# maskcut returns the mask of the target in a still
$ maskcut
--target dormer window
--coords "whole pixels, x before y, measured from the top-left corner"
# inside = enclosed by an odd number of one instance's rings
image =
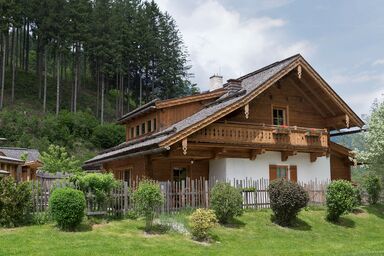
[[[147,123],[147,132],[151,132],[152,130],[152,120],[148,120]]]
[[[287,125],[287,112],[286,108],[277,107],[273,107],[273,125]]]

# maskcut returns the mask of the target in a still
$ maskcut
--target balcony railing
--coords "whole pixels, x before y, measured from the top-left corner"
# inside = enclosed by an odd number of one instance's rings
[[[272,126],[248,124],[218,123],[214,123],[200,130],[192,135],[187,139],[190,141],[201,142],[233,144],[259,146],[267,148],[288,148],[290,147],[299,149],[300,148],[309,148],[324,149],[328,147],[328,133],[326,129],[321,129],[307,128],[292,126]]]

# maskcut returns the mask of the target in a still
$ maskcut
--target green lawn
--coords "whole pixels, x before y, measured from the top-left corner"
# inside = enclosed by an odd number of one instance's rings
[[[358,214],[350,214],[342,218],[340,224],[331,224],[324,220],[325,211],[317,210],[303,211],[299,216],[299,222],[295,228],[282,228],[270,222],[271,211],[248,211],[239,220],[237,225],[230,227],[217,227],[212,232],[216,242],[209,245],[205,245],[194,242],[186,235],[170,232],[166,234],[148,236],[142,231],[143,221],[128,220],[114,221],[103,225],[95,226],[91,229],[80,232],[63,232],[51,225],[25,227],[13,229],[0,229],[0,255],[93,255],[201,255],[384,255],[384,206],[368,207]]]

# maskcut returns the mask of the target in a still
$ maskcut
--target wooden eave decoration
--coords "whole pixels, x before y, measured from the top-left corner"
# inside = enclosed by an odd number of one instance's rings
[[[297,75],[300,80],[302,77],[302,69],[301,65],[298,65],[297,70]]]
[[[256,159],[257,155],[262,154],[263,154],[267,151],[264,149],[252,149],[250,152],[250,160],[254,161]]]
[[[249,117],[249,104],[246,104],[244,107],[245,118],[248,119]]]
[[[318,157],[321,157],[326,155],[326,152],[313,152],[311,153],[310,154],[310,161],[311,163],[316,161]]]
[[[186,155],[187,153],[187,139],[186,138],[182,140],[182,147],[183,155]]]

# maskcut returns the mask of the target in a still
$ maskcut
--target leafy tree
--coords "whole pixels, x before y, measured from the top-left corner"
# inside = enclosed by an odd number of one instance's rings
[[[80,171],[81,170],[79,162],[72,157],[69,156],[64,147],[62,147],[55,145],[50,145],[47,151],[42,153],[41,158],[42,163],[43,161],[43,169],[45,172],[52,173],[62,172],[69,173],[75,173]]]

